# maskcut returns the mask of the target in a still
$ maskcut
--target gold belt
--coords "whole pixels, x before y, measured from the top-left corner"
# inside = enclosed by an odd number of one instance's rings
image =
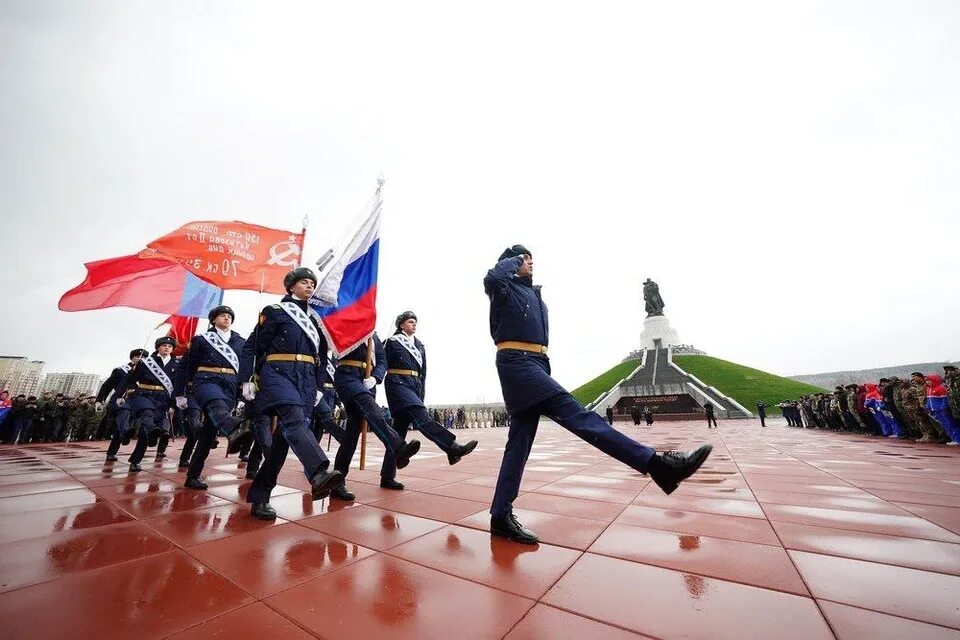
[[[165,387],[158,385],[152,385],[140,383],[137,383],[138,388],[151,391],[166,391]]]
[[[232,368],[222,367],[215,367],[199,366],[197,369],[198,372],[206,372],[222,374],[231,375],[236,375],[236,372]]]
[[[265,360],[268,362],[274,361],[297,362],[307,362],[311,364],[316,364],[316,360],[313,356],[304,354],[279,353],[277,354],[271,354],[266,356]]]
[[[340,360],[337,366],[347,366],[366,369],[366,363],[358,360]]]
[[[508,349],[539,353],[546,355],[547,353],[547,346],[534,343],[515,341],[505,341],[496,344],[497,350],[499,351]]]
[[[419,373],[415,370],[403,369],[388,369],[386,374],[401,375],[419,377]]]

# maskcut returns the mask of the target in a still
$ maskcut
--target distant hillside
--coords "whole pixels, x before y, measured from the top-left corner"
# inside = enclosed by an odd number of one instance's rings
[[[751,411],[755,411],[757,402],[761,400],[769,407],[768,413],[775,413],[780,410],[772,406],[785,400],[797,398],[803,394],[823,392],[823,388],[807,383],[801,382],[709,356],[695,355],[678,355],[673,358],[675,364],[690,374],[721,391],[724,395],[731,397]]]
[[[571,393],[580,403],[585,405],[592,402],[639,366],[641,360],[637,359],[630,359],[620,363],[591,380],[573,390]]]
[[[909,377],[912,372],[917,371],[927,374],[932,373],[943,374],[943,365],[952,363],[947,361],[936,362],[909,364],[861,370],[852,370],[790,376],[792,380],[831,389],[838,385],[843,385],[873,381],[886,377],[897,376],[903,378]]]

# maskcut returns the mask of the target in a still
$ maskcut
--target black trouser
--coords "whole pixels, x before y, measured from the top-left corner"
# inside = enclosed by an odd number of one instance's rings
[[[399,447],[403,445],[403,440],[387,423],[380,408],[377,404],[374,396],[370,393],[359,393],[345,402],[347,417],[346,429],[336,455],[334,467],[346,478],[354,455],[360,434],[362,420],[366,419],[369,427],[383,443],[386,448],[386,457],[394,458]]]
[[[200,409],[189,408],[180,410],[180,422],[186,434],[186,439],[179,460],[180,466],[185,466],[189,465],[198,438],[203,427],[202,422]]]
[[[203,424],[197,430],[195,449],[190,460],[190,465],[186,477],[199,479],[213,442],[218,432],[222,433],[231,431],[236,425],[237,419],[232,416],[226,402],[221,399],[215,399],[207,403],[204,408],[204,412],[206,419]]]
[[[761,424],[761,427],[765,427],[765,414],[758,414]]]
[[[711,425],[714,427],[718,427],[716,419],[714,415],[707,415],[708,429]]]
[[[143,459],[147,450],[149,437],[151,433],[157,430],[162,430],[166,422],[167,415],[165,411],[161,412],[151,408],[137,412],[136,419],[139,424],[139,428],[137,444],[129,459],[130,464],[139,464]],[[161,435],[168,438],[161,438],[158,444],[157,454],[164,452],[169,436],[166,432]]]
[[[114,426],[114,433],[107,451],[107,456],[116,456],[121,446],[123,437],[130,429],[130,421],[131,411],[127,409],[114,408],[110,418],[113,422]]]
[[[449,453],[457,441],[454,435],[432,419],[423,406],[414,405],[395,412],[392,428],[399,436],[401,440],[405,440],[409,428],[412,423],[419,432],[445,452]],[[394,480],[397,471],[395,457],[386,454],[383,461],[381,471],[381,478],[387,480]]]
[[[306,477],[311,480],[319,473],[327,469],[330,463],[310,431],[302,405],[281,405],[271,409],[277,415],[278,429],[274,434],[263,464],[259,470],[248,493],[247,502],[256,503],[268,502],[272,491],[277,483],[277,479],[290,447],[302,463]]]

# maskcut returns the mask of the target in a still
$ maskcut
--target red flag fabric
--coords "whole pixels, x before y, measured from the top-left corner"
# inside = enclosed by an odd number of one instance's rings
[[[282,283],[283,277],[300,263],[304,234],[275,229],[236,221],[194,221],[152,242],[140,254],[141,258],[163,258],[177,262],[194,275],[223,289],[247,289],[279,294],[285,293]]]
[[[173,356],[184,356],[189,349],[190,343],[192,338],[196,333],[199,322],[199,317],[189,317],[173,315],[167,318],[163,324],[169,324],[170,328],[166,336],[176,339],[177,344],[173,352]]]
[[[121,257],[86,263],[87,275],[82,283],[64,294],[59,301],[59,309],[63,311],[80,311],[122,306],[175,315],[205,317],[209,310],[221,303],[223,294],[221,289],[195,276],[176,263],[161,259],[142,259],[135,255]]]

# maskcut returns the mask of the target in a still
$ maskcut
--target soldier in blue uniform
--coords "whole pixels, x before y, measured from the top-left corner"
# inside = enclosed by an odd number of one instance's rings
[[[484,289],[490,301],[490,331],[497,348],[496,364],[506,408],[510,416],[508,438],[491,508],[491,534],[527,544],[536,544],[539,538],[521,525],[512,511],[512,504],[518,494],[524,468],[532,447],[541,415],[545,415],[598,449],[642,473],[647,473],[665,493],[672,493],[681,481],[693,474],[708,457],[713,446],[704,445],[689,453],[665,452],[658,454],[651,448],[634,441],[612,427],[597,413],[586,410],[550,376],[550,364],[547,354],[549,332],[547,308],[542,299],[540,287],[533,285],[533,261],[531,252],[521,245],[515,245],[503,251],[497,263],[484,277]]]
[[[185,484],[187,488],[206,490],[207,486],[200,477],[213,441],[219,433],[228,437],[227,453],[235,453],[240,449],[242,432],[238,429],[240,421],[231,414],[237,403],[238,374],[240,367],[240,356],[245,343],[244,339],[230,328],[235,320],[235,313],[230,307],[222,305],[212,309],[208,314],[210,326],[207,332],[193,337],[179,377],[176,402],[179,409],[189,408],[189,400],[186,394],[187,387],[204,413],[205,420],[196,437],[196,444],[191,456]]]
[[[145,349],[134,349],[129,352],[129,362],[113,369],[110,376],[103,383],[98,392],[96,400],[98,404],[103,404],[112,391],[113,394],[107,407],[106,413],[114,428],[114,432],[106,454],[106,462],[114,462],[118,461],[117,454],[122,445],[128,445],[131,437],[130,414],[130,406],[118,406],[117,402],[121,395],[115,391],[124,380],[129,372],[136,367],[142,358],[150,356]]]
[[[396,468],[401,469],[407,466],[410,459],[420,449],[420,442],[414,439],[407,442],[390,427],[376,401],[375,386],[383,382],[387,369],[387,361],[382,342],[375,332],[371,337],[374,349],[372,361],[373,365],[370,377],[365,375],[368,350],[366,341],[339,360],[334,381],[336,391],[344,405],[347,415],[346,430],[342,437],[335,461],[335,468],[346,478],[357,445],[363,420],[367,421],[369,427],[386,447],[386,458],[393,458]],[[356,496],[344,486],[331,493],[332,497],[351,502]],[[382,488],[396,488],[389,485],[381,482]]]
[[[477,447],[476,439],[463,445],[457,443],[453,434],[434,421],[428,413],[424,404],[427,367],[425,348],[423,344],[415,335],[417,327],[417,316],[411,311],[405,311],[397,317],[395,323],[396,331],[386,342],[384,349],[388,367],[384,386],[390,411],[393,417],[392,428],[404,439],[411,424],[422,434],[447,454],[449,464],[453,465]],[[381,471],[381,487],[403,490],[403,485],[395,480],[396,467],[391,457],[385,457]]]
[[[334,410],[338,403],[334,382],[336,367],[336,359],[329,354],[326,367],[321,379],[321,399],[313,409],[311,428],[319,443],[324,432],[330,433],[338,443],[342,441],[346,431],[340,429],[334,419]]]
[[[343,485],[343,477],[339,472],[328,470],[329,462],[308,427],[308,419],[321,394],[318,387],[326,363],[327,345],[315,319],[310,315],[307,303],[317,284],[317,278],[310,269],[300,267],[285,275],[284,284],[287,294],[279,304],[267,306],[261,312],[257,324],[242,350],[240,376],[244,399],[257,401],[262,415],[277,416],[277,426],[270,447],[247,495],[247,501],[253,504],[251,514],[258,519],[273,520],[277,514],[269,504],[269,499],[290,447],[302,463],[305,473],[311,484],[313,500],[329,496],[331,490]]]
[[[155,342],[155,353],[141,360],[127,375],[115,392],[123,396],[116,402],[121,406],[129,405],[134,419],[138,422],[139,428],[137,444],[129,459],[131,472],[142,471],[140,464],[148,447],[157,446],[162,435],[168,435],[169,428],[168,411],[172,407],[173,381],[176,377],[177,361],[171,355],[176,343],[172,337],[160,337]]]

